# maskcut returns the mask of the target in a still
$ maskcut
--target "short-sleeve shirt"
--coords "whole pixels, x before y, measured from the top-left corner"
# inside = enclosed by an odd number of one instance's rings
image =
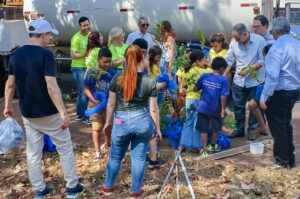
[[[192,67],[188,72],[184,72],[182,77],[183,81],[182,82],[183,86],[187,86],[186,100],[187,99],[198,99],[199,101],[200,97],[201,91],[198,91],[194,92],[194,88],[197,81],[200,77],[201,75],[205,73],[209,73],[213,72],[212,69],[208,68],[204,69],[199,67],[193,66]]]
[[[98,54],[100,50],[100,48],[98,47],[96,47],[92,49],[89,54],[86,58],[86,68],[91,71],[93,70],[97,70],[96,69],[98,66],[99,65],[98,60]]]
[[[161,74],[161,70],[160,68],[157,64],[153,64],[152,69],[152,71],[149,66],[148,70],[148,73],[149,77],[155,80],[156,80],[157,76],[159,76]]]
[[[22,115],[27,118],[37,118],[52,115],[58,113],[58,112],[49,95],[47,88],[47,84],[44,76],[49,76],[56,77],[57,69],[56,61],[52,52],[44,48],[39,46],[29,45],[25,45],[13,53],[10,58],[9,64],[9,68],[8,73],[15,76],[16,85],[19,96],[19,100],[20,108]]]
[[[115,69],[109,68],[108,71],[104,71],[103,69],[91,71],[89,70],[86,72],[84,82],[84,86],[89,87],[90,90],[94,98],[96,99],[96,92],[99,91],[103,91],[107,93],[108,94],[109,89],[109,85],[113,77],[116,73]],[[90,101],[91,103],[91,100]]]
[[[217,52],[213,49],[212,48],[209,50],[208,57],[209,61],[212,62],[214,58],[219,57],[221,57],[225,59],[227,56],[227,49],[222,49],[221,51]]]
[[[196,87],[202,90],[201,97],[197,105],[197,111],[200,113],[211,116],[216,116],[220,115],[221,111],[221,107],[220,96],[225,96],[229,95],[229,86],[228,81],[226,77],[221,75],[216,75],[212,73],[208,73],[210,74],[203,74],[199,79],[196,84]]]
[[[139,72],[138,75],[137,85],[137,89],[136,89],[133,97],[130,101],[126,102],[124,102],[123,95],[123,90],[117,86],[117,81],[118,79],[121,74],[115,75],[110,84],[109,89],[111,91],[116,93],[117,97],[116,107],[115,111],[126,111],[137,110],[142,108],[146,108],[148,103],[148,99],[151,97],[157,97],[157,93],[156,82],[148,76],[143,73],[144,72]]]
[[[112,56],[112,61],[119,60],[125,57],[125,52],[128,47],[128,45],[126,44],[121,45],[123,46],[119,46],[111,45],[109,47],[110,52],[111,50]],[[117,66],[117,68],[118,70],[122,70],[124,68],[122,63],[121,65]]]
[[[176,76],[182,78],[183,74],[184,74],[184,70],[182,66],[181,68],[178,69],[176,73]],[[182,93],[182,90],[180,86],[178,89],[179,93]],[[185,85],[187,84],[184,84],[182,81],[182,85],[183,84]],[[183,82],[183,78],[182,80]]]
[[[85,35],[85,36],[80,33],[81,32],[77,32],[71,39],[71,51],[75,51],[79,53],[84,54],[86,51],[88,42],[88,38],[89,34]],[[84,56],[83,58],[73,59],[72,60],[71,66],[75,68],[84,68],[86,67],[85,58]]]

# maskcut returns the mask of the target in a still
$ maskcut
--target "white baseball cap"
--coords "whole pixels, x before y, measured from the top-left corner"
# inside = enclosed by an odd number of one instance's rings
[[[60,34],[59,33],[59,31],[55,29],[53,29],[49,22],[45,20],[41,19],[35,19],[37,20],[33,20],[29,25],[29,33],[42,34],[47,32],[51,32],[56,35]]]

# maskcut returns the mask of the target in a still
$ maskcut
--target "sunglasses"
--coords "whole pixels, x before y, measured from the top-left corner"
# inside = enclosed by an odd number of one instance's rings
[[[141,24],[142,27],[149,27],[149,24],[147,23],[145,24]]]

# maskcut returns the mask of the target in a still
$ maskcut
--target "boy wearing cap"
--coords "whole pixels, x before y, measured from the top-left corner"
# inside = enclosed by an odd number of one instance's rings
[[[92,124],[89,120],[89,118],[85,117],[84,113],[87,107],[87,103],[85,94],[84,93],[84,77],[86,69],[86,62],[85,53],[87,48],[89,33],[90,35],[90,22],[88,18],[86,17],[81,17],[79,20],[79,25],[80,29],[71,39],[71,56],[72,58],[71,69],[76,85],[78,91],[76,109],[77,116],[76,114],[75,120],[81,120],[86,124]]]
[[[44,144],[43,137],[46,131],[55,145],[60,156],[61,167],[64,173],[64,177],[67,182],[67,188],[68,194],[67,198],[75,198],[83,192],[83,186],[78,182],[78,178],[75,172],[75,163],[69,128],[69,118],[63,103],[61,93],[56,81],[56,72],[57,68],[53,53],[44,48],[50,43],[51,33],[58,34],[58,31],[52,28],[46,20],[39,19],[32,21],[29,25],[29,44],[22,47],[13,53],[10,58],[9,67],[9,76],[6,84],[5,93],[5,108],[3,113],[5,117],[12,117],[14,112],[12,108],[12,101],[16,87],[20,98],[19,103],[24,125],[26,131],[27,145],[26,150],[29,178],[35,191],[35,198],[43,198],[51,194],[53,190],[47,186],[43,180],[43,176],[41,167],[42,149]]]

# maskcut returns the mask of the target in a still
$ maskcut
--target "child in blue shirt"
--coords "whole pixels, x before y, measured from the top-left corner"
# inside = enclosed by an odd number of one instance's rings
[[[87,70],[84,81],[84,91],[86,95],[89,99],[88,108],[92,108],[96,106],[101,103],[101,102],[96,99],[96,95],[97,91],[102,91],[106,92],[108,97],[109,89],[109,84],[113,77],[117,72],[111,68],[110,69],[112,54],[108,48],[101,48],[98,54],[98,60],[99,66],[94,70]],[[95,149],[95,155],[94,157],[96,161],[101,158],[100,141],[100,134],[103,133],[103,128],[105,124],[106,120],[106,107],[102,112],[94,114],[91,118],[92,120],[92,136]],[[106,148],[110,145],[110,135],[104,134]]]
[[[218,134],[222,127],[222,118],[224,118],[226,114],[225,112],[226,100],[227,95],[229,95],[229,86],[227,78],[223,74],[227,65],[225,59],[221,57],[217,57],[213,60],[212,65],[213,73],[202,74],[195,86],[194,91],[200,90],[201,88],[202,92],[201,97],[197,105],[197,109],[198,115],[195,129],[201,133],[201,140],[203,148],[202,151],[202,157],[206,157],[208,155],[207,152],[208,150],[213,151],[219,151],[220,147],[216,143],[216,139]],[[212,124],[213,136],[210,144],[207,147],[208,132],[210,123]]]

